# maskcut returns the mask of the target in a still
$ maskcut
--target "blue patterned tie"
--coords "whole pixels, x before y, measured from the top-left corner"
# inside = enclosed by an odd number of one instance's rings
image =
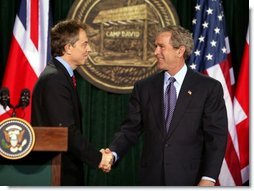
[[[174,85],[175,80],[176,81],[174,77],[170,77],[169,79],[169,83],[166,89],[164,97],[164,107],[165,121],[165,125],[167,132],[168,132],[170,125],[173,114],[175,107],[177,99],[176,93],[176,89]]]

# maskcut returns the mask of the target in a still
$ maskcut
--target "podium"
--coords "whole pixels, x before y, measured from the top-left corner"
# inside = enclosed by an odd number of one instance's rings
[[[34,147],[31,152],[37,151],[40,152],[56,152],[56,155],[52,158],[51,163],[51,182],[52,186],[60,186],[61,170],[61,158],[62,152],[66,152],[68,148],[68,128],[64,127],[33,127],[35,134],[35,143]]]

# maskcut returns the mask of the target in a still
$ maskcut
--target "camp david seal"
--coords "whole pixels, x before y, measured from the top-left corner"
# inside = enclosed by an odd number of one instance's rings
[[[30,152],[33,148],[35,141],[35,134],[33,129],[29,123],[22,119],[13,117],[14,118],[9,118],[5,120],[0,123],[0,155],[5,158],[14,160],[22,158],[29,154]]]
[[[156,65],[157,60],[154,55],[154,42],[156,34],[160,29],[168,25],[175,25],[179,24],[179,20],[175,10],[170,0],[119,0],[115,1],[109,0],[75,0],[68,14],[67,18],[78,20],[87,25],[87,34],[92,51],[89,55],[87,63],[77,69],[81,76],[97,87],[106,91],[117,93],[131,93],[134,83],[139,80],[143,79],[158,72]]]

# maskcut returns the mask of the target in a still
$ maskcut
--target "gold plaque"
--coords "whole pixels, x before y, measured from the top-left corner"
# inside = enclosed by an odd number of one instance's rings
[[[109,92],[118,93],[130,93],[135,82],[158,72],[156,65],[156,59],[154,56],[154,39],[157,32],[163,27],[169,25],[175,25],[179,23],[177,14],[170,0],[76,0],[69,11],[68,18],[78,20],[88,25],[87,33],[92,51],[89,56],[87,64],[78,68],[78,72],[91,83],[97,87]]]

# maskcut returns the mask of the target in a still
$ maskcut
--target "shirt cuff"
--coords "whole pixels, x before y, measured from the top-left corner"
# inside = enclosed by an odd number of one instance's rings
[[[212,178],[206,176],[202,176],[202,178],[200,179],[207,180],[211,181],[215,183],[216,183],[216,180]]]
[[[112,151],[112,153],[114,157],[115,161],[114,159],[114,163],[118,160],[118,156],[116,152]]]

